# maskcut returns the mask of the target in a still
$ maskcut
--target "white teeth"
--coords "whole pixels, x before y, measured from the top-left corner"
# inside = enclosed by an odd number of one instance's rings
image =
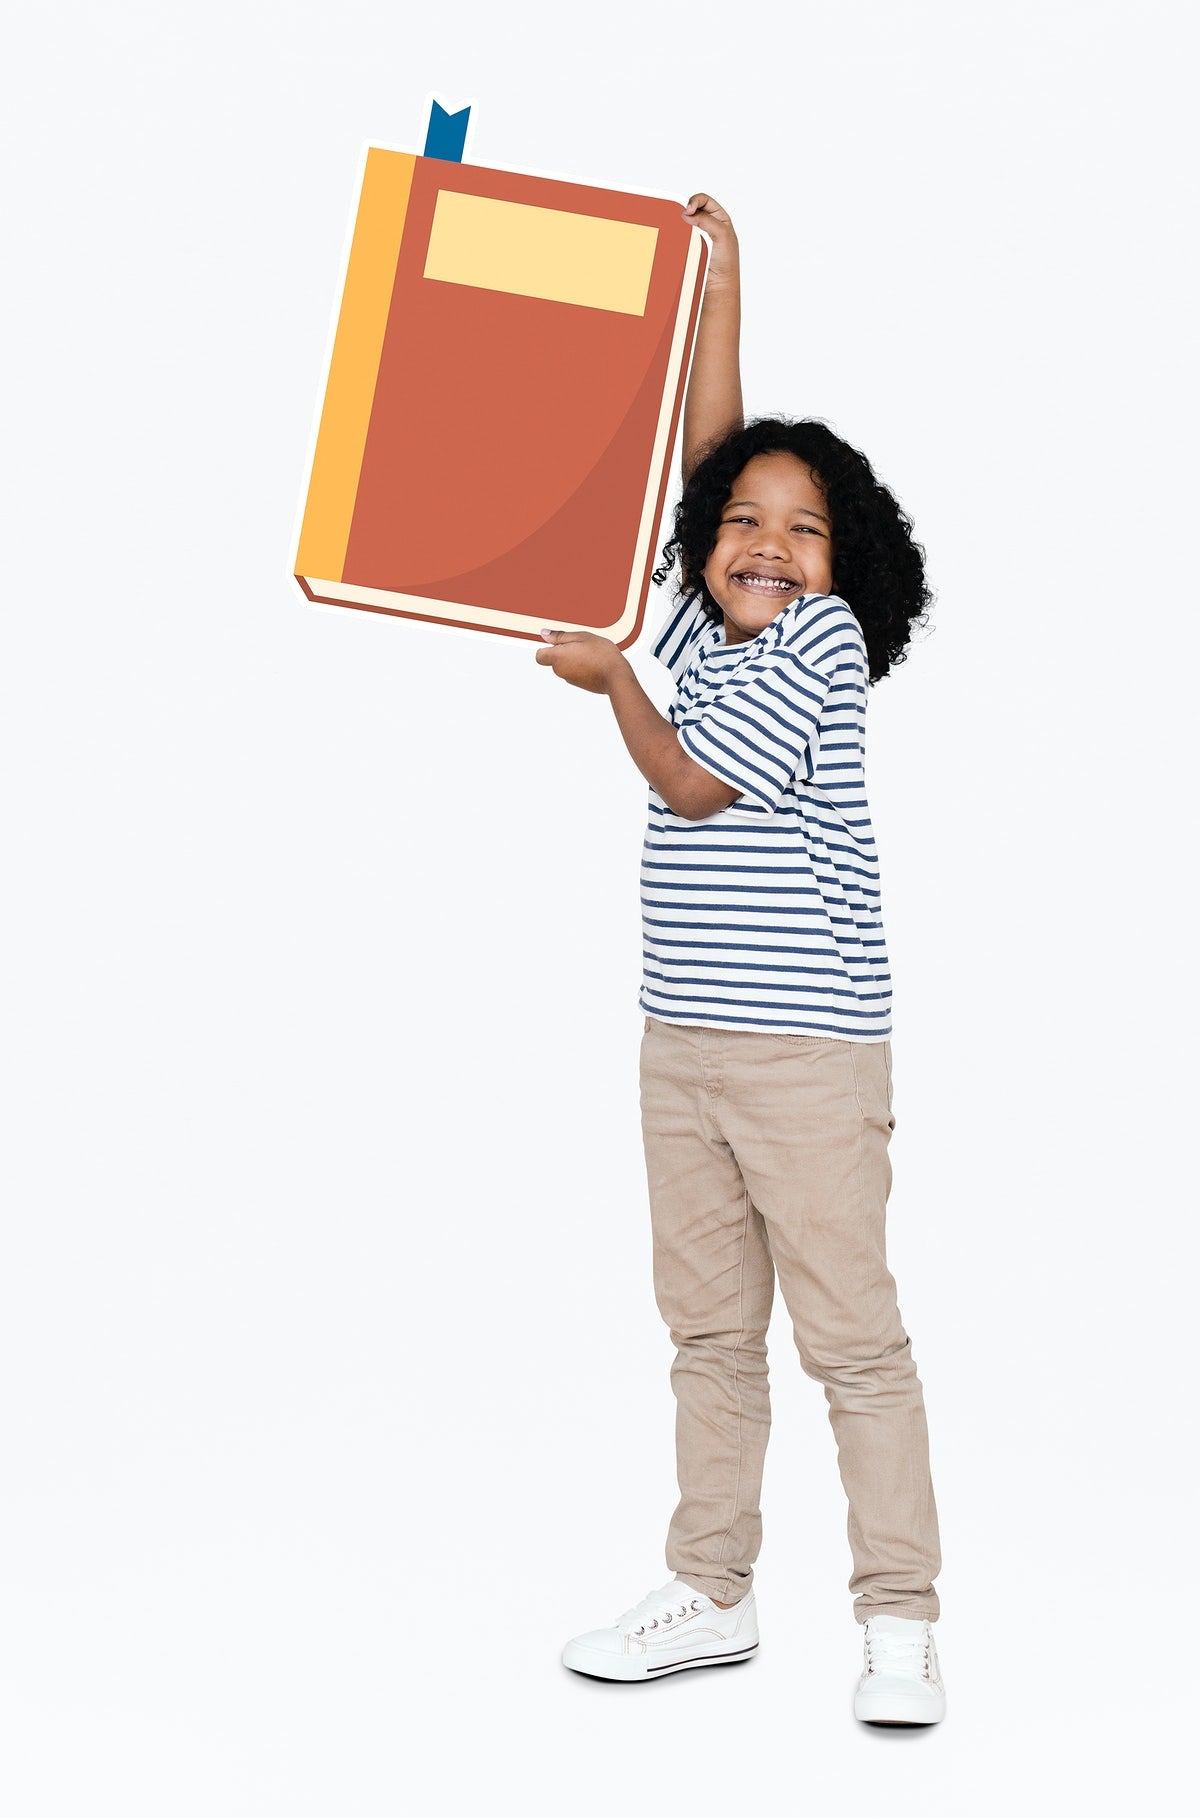
[[[765,588],[772,588],[778,591],[788,590],[796,584],[786,580],[746,574],[733,577],[743,584]]]

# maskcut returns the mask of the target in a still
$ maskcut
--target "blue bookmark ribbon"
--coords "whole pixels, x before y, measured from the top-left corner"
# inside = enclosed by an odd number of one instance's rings
[[[434,98],[432,105],[424,149],[424,156],[455,162],[462,162],[470,107],[465,107],[451,115]]]

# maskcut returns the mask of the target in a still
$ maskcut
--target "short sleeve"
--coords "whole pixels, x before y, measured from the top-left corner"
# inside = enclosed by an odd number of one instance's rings
[[[808,665],[795,650],[785,647],[767,651],[740,671],[736,686],[723,691],[697,718],[679,724],[677,736],[682,747],[697,763],[741,792],[736,808],[766,815],[774,811],[805,756],[817,730],[833,678]]]
[[[652,646],[653,653],[669,671],[677,687],[697,653],[705,631],[713,627],[713,622],[703,610],[703,592],[698,589],[671,609]]]

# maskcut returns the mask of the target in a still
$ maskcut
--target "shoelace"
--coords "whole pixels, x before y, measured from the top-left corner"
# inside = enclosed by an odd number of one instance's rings
[[[613,1625],[622,1630],[634,1625],[633,1632],[638,1634],[671,1626],[674,1621],[687,1616],[689,1612],[703,1607],[698,1598],[689,1599],[681,1595],[671,1595],[668,1587],[660,1587],[622,1613]]]
[[[914,1669],[924,1678],[931,1677],[930,1643],[927,1629],[916,1635],[904,1635],[868,1629],[865,1638],[867,1669],[870,1673],[884,1671],[890,1663],[909,1669]]]

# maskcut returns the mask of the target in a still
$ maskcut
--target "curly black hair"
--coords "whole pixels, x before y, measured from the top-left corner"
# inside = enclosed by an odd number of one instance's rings
[[[925,580],[924,550],[913,538],[911,521],[889,489],[878,480],[867,458],[819,420],[762,416],[707,443],[674,511],[674,535],[662,548],[663,564],[652,573],[655,585],[663,585],[679,555],[682,578],[675,598],[702,590],[704,612],[717,623],[723,622],[723,611],[704,584],[703,570],[716,542],[721,516],[737,477],[753,456],[782,451],[795,455],[809,467],[825,494],[833,526],[833,592],[848,603],[864,634],[871,684],[904,661],[913,626],[926,624],[933,595]]]

